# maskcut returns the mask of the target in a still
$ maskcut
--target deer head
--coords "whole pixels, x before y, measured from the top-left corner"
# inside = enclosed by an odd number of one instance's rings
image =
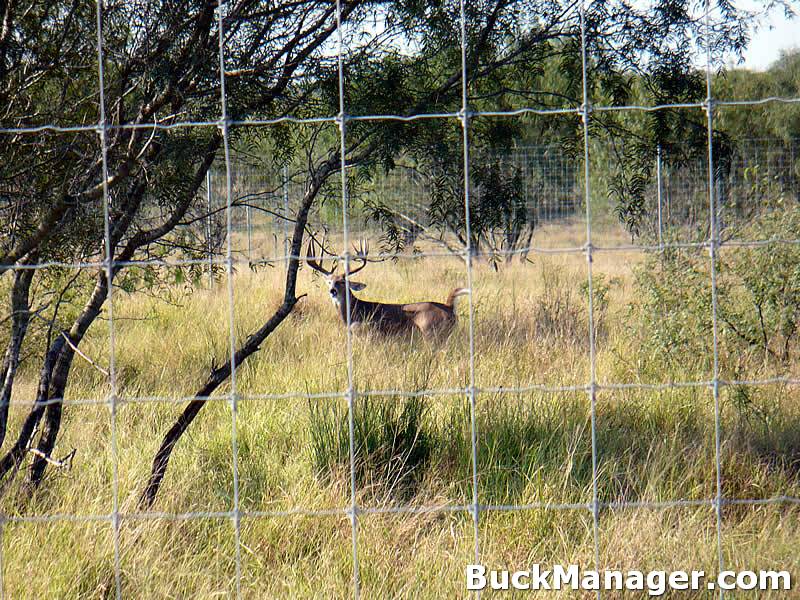
[[[363,269],[367,263],[368,246],[361,242],[358,248],[354,247],[357,258],[362,264],[356,268],[347,270],[347,275],[343,274],[335,274],[338,265],[335,261],[330,269],[325,269],[319,260],[313,258],[316,251],[316,246],[313,239],[308,244],[306,261],[311,268],[324,275],[328,286],[331,299],[335,306],[340,307],[344,301],[346,286],[349,282],[349,287],[350,291],[359,291],[365,288],[366,284],[352,280],[351,276]],[[324,241],[320,248],[324,257]]]

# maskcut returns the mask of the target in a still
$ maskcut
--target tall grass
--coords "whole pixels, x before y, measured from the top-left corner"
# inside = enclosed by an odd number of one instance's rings
[[[228,351],[227,296],[218,289],[174,288],[171,303],[139,294],[115,293],[116,359],[121,398],[116,420],[117,455],[111,454],[111,417],[106,405],[66,407],[57,457],[77,449],[71,469],[51,469],[48,480],[32,497],[18,479],[2,498],[2,511],[9,515],[92,514],[96,519],[4,523],[3,570],[7,597],[113,598],[113,538],[110,522],[101,518],[111,512],[113,460],[118,460],[123,595],[131,598],[220,598],[235,594],[234,529],[230,519],[212,514],[234,508],[230,406],[225,402],[209,402],[175,452],[155,509],[181,518],[132,518],[160,439],[212,364],[224,362]],[[242,590],[251,598],[348,597],[352,583],[351,531],[344,509],[350,505],[350,437],[347,404],[344,397],[264,399],[261,394],[343,392],[348,389],[346,334],[319,281],[303,270],[298,289],[308,293],[291,316],[239,370],[237,437],[240,506],[270,516],[244,517],[241,522]],[[358,545],[364,597],[464,597],[463,570],[474,552],[472,516],[460,511],[393,513],[399,507],[466,505],[472,501],[472,417],[466,396],[442,391],[465,388],[469,381],[466,303],[459,307],[460,323],[448,341],[434,345],[362,334],[353,337],[355,462],[358,506],[376,510],[359,516]],[[515,263],[497,273],[481,264],[475,267],[475,375],[478,388],[520,388],[510,392],[478,393],[476,415],[479,502],[493,508],[530,504],[582,505],[591,501],[593,484],[590,406],[586,392],[525,391],[528,385],[582,386],[589,378],[585,256],[555,254],[534,256],[535,265]],[[601,511],[601,565],[618,568],[690,568],[716,571],[716,515],[711,507],[645,508],[649,502],[708,499],[716,495],[715,417],[710,389],[701,385],[663,389],[601,389],[597,395],[598,494],[604,502],[633,502],[640,506]],[[722,387],[721,455],[723,494],[731,499],[800,496],[800,404],[796,387],[777,385]],[[680,360],[663,361],[649,343],[636,311],[642,300],[631,270],[643,257],[620,251],[595,255],[598,308],[597,373],[600,382],[701,382],[709,378],[704,357],[676,352]],[[521,568],[533,562],[595,564],[591,514],[586,508],[528,510],[486,510],[480,514],[481,558],[487,565]],[[798,569],[799,510],[793,504],[725,506],[722,549],[729,567]],[[410,258],[365,269],[365,298],[388,301],[442,300],[451,288],[463,284],[463,263],[457,259]],[[236,331],[239,339],[260,325],[280,302],[283,274],[278,267],[235,274]],[[108,392],[103,375],[77,358],[67,397],[103,399]],[[35,385],[35,360],[25,365],[12,409],[10,432],[16,431]],[[107,327],[92,329],[81,349],[99,365],[108,364]],[[580,245],[581,228],[562,226],[552,245]],[[765,370],[754,361],[741,363],[740,379],[758,378]],[[175,402],[137,402],[138,397],[162,396]]]
[[[429,405],[418,397],[373,399],[366,397],[355,402],[353,458],[358,489],[369,489],[403,499],[412,497],[424,473],[431,454],[433,441],[427,424]],[[337,403],[319,404],[310,403],[312,459],[316,474],[325,480],[346,471],[350,463],[349,417],[347,407]]]

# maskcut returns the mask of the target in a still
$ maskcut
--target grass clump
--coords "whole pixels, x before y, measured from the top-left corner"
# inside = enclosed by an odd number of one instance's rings
[[[428,407],[421,397],[398,398],[379,398],[361,397],[354,400],[353,441],[356,484],[360,489],[369,489],[374,494],[403,498],[412,497],[424,475],[431,456],[432,444]],[[312,465],[316,474],[320,479],[328,482],[348,472],[350,463],[350,424],[348,407],[341,402],[309,403]]]

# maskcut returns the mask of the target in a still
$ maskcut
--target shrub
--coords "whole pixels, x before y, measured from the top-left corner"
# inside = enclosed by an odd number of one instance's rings
[[[588,310],[589,286],[586,278],[582,278],[576,287],[564,279],[561,269],[543,263],[541,274],[544,292],[538,299],[534,309],[533,321],[535,334],[542,338],[552,338],[580,345],[588,344]],[[605,317],[609,304],[608,293],[616,280],[607,281],[602,274],[595,273],[592,280],[593,294],[593,309],[595,336],[597,340],[605,335]]]
[[[800,248],[797,244],[778,242],[765,246],[722,246],[717,257],[718,331],[721,351],[737,356],[733,371],[748,357],[783,365],[790,363],[797,353],[797,334],[800,323]],[[643,265],[635,271],[638,301],[634,308],[638,313],[644,345],[652,358],[708,370],[712,354],[712,304],[710,260],[706,252],[695,249],[671,249],[649,256]],[[744,240],[800,240],[800,209],[792,208],[767,213],[740,227],[726,232],[726,237]]]
[[[720,313],[725,324],[748,346],[762,350],[767,355],[783,363],[789,362],[796,347],[797,334],[800,323],[800,247],[794,243],[777,242],[768,247],[742,247],[732,253],[729,268],[736,278],[736,288],[728,291],[733,301],[725,302]],[[765,217],[755,220],[743,230],[742,239],[758,239],[795,240],[800,239],[800,209],[768,213]]]

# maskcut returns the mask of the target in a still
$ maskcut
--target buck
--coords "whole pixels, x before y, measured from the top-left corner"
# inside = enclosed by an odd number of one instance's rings
[[[362,291],[367,285],[354,281],[350,278],[366,266],[368,249],[363,246],[356,250],[357,255],[356,259],[362,263],[358,268],[347,270],[347,277],[343,274],[335,274],[337,263],[330,269],[325,269],[319,261],[313,258],[315,251],[313,239],[308,246],[306,261],[310,267],[324,276],[329,289],[330,297],[344,323],[348,323],[347,312],[348,301],[345,295],[349,281],[349,291],[350,325],[369,324],[382,333],[392,335],[410,333],[417,329],[426,340],[442,339],[448,336],[456,323],[455,303],[457,298],[468,293],[466,288],[456,288],[451,291],[444,303],[436,302],[419,302],[403,304],[382,303],[363,300],[354,296],[352,292]]]

